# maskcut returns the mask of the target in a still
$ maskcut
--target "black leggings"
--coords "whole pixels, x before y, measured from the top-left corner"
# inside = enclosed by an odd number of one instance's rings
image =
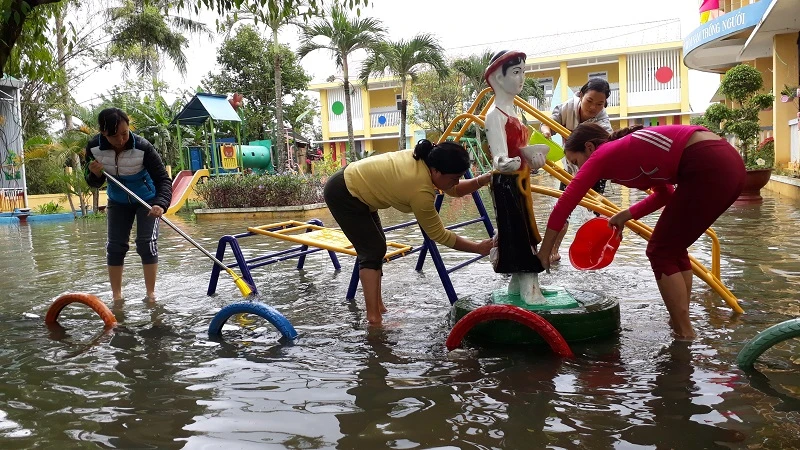
[[[107,230],[108,240],[106,245],[107,255],[107,266],[122,266],[129,247],[130,235],[135,218],[137,225],[137,231],[135,240],[137,252],[140,256],[142,264],[156,264],[158,260],[157,242],[159,218],[149,216],[149,210],[140,204],[126,204],[109,201],[107,208]]]
[[[387,249],[386,240],[377,211],[370,211],[369,206],[350,194],[345,182],[344,169],[340,169],[327,180],[324,189],[324,198],[331,213],[345,235],[352,244],[356,252],[360,268],[381,270],[383,262]]]

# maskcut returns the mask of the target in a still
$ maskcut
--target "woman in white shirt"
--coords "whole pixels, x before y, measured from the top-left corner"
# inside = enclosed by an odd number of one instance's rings
[[[606,111],[607,101],[610,96],[610,87],[607,81],[601,78],[592,78],[580,88],[578,95],[567,101],[554,107],[551,118],[572,132],[580,123],[596,123],[606,130],[609,134],[613,132],[608,115]],[[560,245],[568,229],[569,222],[566,222],[556,239],[550,258],[551,264],[561,259],[559,251]],[[562,164],[565,170],[574,176],[578,169],[564,158]],[[602,195],[605,189],[606,181],[601,179],[594,185],[593,189]],[[540,130],[548,139],[552,136],[552,130],[546,125],[542,123]],[[559,189],[564,191],[566,187],[562,182]]]

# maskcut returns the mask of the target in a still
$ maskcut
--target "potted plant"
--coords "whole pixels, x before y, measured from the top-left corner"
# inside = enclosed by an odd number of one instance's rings
[[[800,87],[795,87],[784,85],[784,89],[780,92],[781,96],[781,102],[784,103],[793,102],[798,106],[797,118],[800,119]]]
[[[758,70],[748,65],[740,64],[728,70],[721,80],[720,91],[731,103],[732,107],[719,103],[711,105],[702,116],[694,120],[693,123],[703,125],[722,136],[735,136],[735,145],[742,156],[748,173],[745,187],[739,200],[749,202],[761,202],[760,190],[769,181],[774,165],[774,141],[769,140],[759,143],[760,126],[759,121],[759,112],[772,107],[775,97],[770,93],[758,93],[763,87],[762,75]]]

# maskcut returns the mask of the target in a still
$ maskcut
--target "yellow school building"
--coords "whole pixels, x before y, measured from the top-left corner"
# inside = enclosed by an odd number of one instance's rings
[[[800,52],[800,43],[798,32],[800,28],[800,2],[796,0],[717,0],[708,11],[698,12],[700,25],[685,37],[683,46],[684,62],[689,68],[701,71],[723,74],[732,67],[741,63],[749,64],[761,72],[764,83],[764,92],[772,92],[776,97],[772,110],[762,112],[760,116],[762,138],[772,136],[775,142],[776,166],[783,168],[800,163],[800,136],[798,129],[798,120],[800,116],[797,99],[781,99],[781,91],[788,87],[795,92],[800,85],[798,63]],[[723,97],[718,94],[711,98],[715,101],[724,101]]]
[[[542,112],[549,114],[553,106],[572,97],[590,77],[606,78],[612,88],[607,110],[615,129],[633,124],[655,125],[666,124],[688,124],[692,113],[689,103],[688,70],[684,64],[683,45],[679,20],[675,19],[551,35],[493,45],[491,50],[514,49],[527,53],[526,76],[536,79],[545,92],[545,100],[529,99],[530,103]],[[356,151],[362,153],[392,151],[398,148],[400,112],[400,86],[397,78],[372,79],[366,87],[351,79],[352,117]],[[326,154],[343,155],[348,142],[342,82],[311,84],[310,89],[318,92],[320,97],[323,144]],[[413,148],[412,143],[425,136],[425,130],[412,123],[407,123],[406,148]],[[448,59],[469,56],[463,54],[447,54]],[[408,99],[409,112],[415,105],[413,99]]]

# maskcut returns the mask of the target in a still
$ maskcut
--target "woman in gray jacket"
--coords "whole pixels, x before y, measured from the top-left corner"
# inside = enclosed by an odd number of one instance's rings
[[[169,208],[172,194],[172,184],[161,158],[151,143],[129,131],[130,120],[125,112],[117,108],[107,108],[100,112],[98,119],[100,134],[89,141],[86,148],[84,165],[86,182],[92,187],[99,188],[107,181],[104,171],[118,180],[134,193],[152,206],[150,211],[132,198],[113,182],[108,184],[107,228],[108,240],[106,245],[108,270],[113,300],[122,300],[122,279],[124,259],[129,247],[129,241],[134,219],[137,223],[136,249],[142,260],[146,292],[145,301],[154,301],[158,258],[157,243],[159,218]]]

